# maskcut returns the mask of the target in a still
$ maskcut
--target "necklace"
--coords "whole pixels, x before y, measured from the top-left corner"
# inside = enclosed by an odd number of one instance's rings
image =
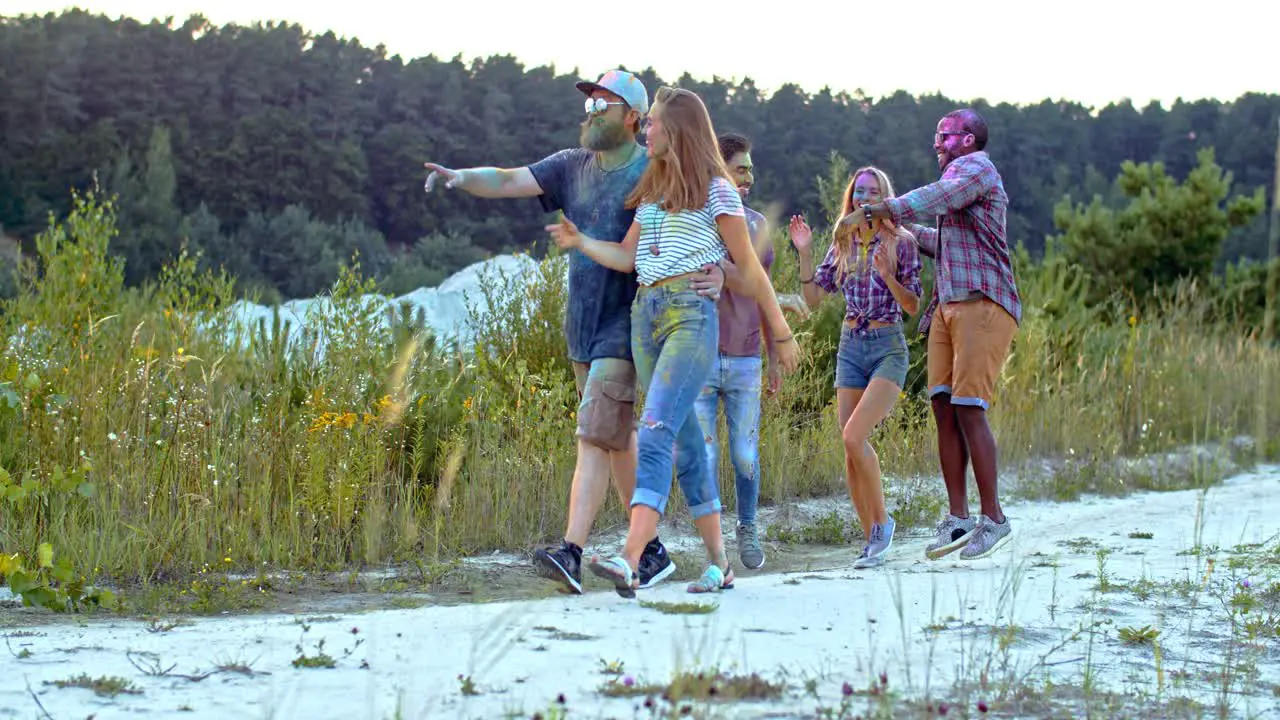
[[[656,257],[660,254],[660,249],[658,246],[658,240],[660,239],[662,229],[665,223],[666,215],[666,210],[659,209],[660,214],[658,228],[653,238],[648,247],[650,254]]]
[[[859,261],[851,271],[846,271],[846,283],[853,286],[853,292],[845,294],[849,308],[860,321],[864,321],[867,310],[863,295],[869,295],[874,282],[868,260],[873,245],[878,238],[874,234],[869,242],[863,244],[855,234],[854,238],[858,245]],[[865,282],[865,293],[863,286]]]

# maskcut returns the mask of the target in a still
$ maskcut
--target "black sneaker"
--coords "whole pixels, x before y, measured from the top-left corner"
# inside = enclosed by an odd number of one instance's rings
[[[533,557],[535,568],[540,576],[559,582],[566,586],[568,592],[575,594],[582,594],[581,571],[582,548],[563,540],[560,546],[553,546],[536,550]],[[643,568],[643,558],[641,564]]]
[[[675,572],[676,566],[669,556],[665,548],[657,537],[645,547],[638,564],[638,572],[639,588],[643,589],[652,587]]]

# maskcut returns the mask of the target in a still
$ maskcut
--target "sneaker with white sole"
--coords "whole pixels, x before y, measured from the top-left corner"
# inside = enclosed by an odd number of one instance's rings
[[[636,573],[639,589],[647,589],[654,586],[675,572],[676,567],[659,538],[655,537],[646,547],[641,556]]]
[[[533,561],[538,574],[561,584],[564,590],[572,594],[583,594],[581,571],[582,548],[565,540],[560,545],[537,549],[534,554]]]
[[[892,544],[893,535],[896,524],[891,515],[884,524],[877,523],[873,524],[870,536],[861,554],[854,564],[854,569],[862,569],[879,566],[884,563],[886,554]]]
[[[743,565],[750,569],[761,569],[765,563],[765,556],[760,542],[756,525],[752,524],[741,524],[737,526],[736,537],[740,559]]]
[[[971,533],[976,529],[977,523],[973,517],[960,518],[950,514],[938,524],[936,537],[934,541],[926,547],[926,556],[930,559],[938,559],[964,546],[969,541]]]
[[[970,560],[988,557],[1009,541],[1011,534],[1011,528],[1009,520],[1006,515],[1005,522],[998,523],[984,515],[979,518],[977,526],[960,554],[961,559]]]

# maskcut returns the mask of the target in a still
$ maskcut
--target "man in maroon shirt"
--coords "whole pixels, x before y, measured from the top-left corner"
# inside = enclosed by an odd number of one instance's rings
[[[718,476],[719,462],[718,419],[720,406],[723,401],[735,479],[738,523],[736,535],[740,560],[746,568],[759,569],[765,561],[755,521],[760,482],[758,443],[762,384],[761,337],[768,339],[768,331],[761,319],[758,303],[751,298],[738,296],[729,289],[727,280],[718,303],[719,325],[719,357],[695,407],[705,437],[708,462],[713,476]],[[739,134],[725,133],[718,138],[721,154],[742,198],[750,237],[767,274],[775,258],[765,217],[745,204],[754,181],[750,142]],[[768,368],[769,392],[776,392],[781,383],[781,373],[771,353]],[[726,260],[726,278],[734,274],[732,266]]]

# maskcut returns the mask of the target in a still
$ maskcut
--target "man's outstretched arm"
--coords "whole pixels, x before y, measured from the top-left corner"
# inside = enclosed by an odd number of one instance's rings
[[[428,194],[441,182],[446,189],[460,189],[478,197],[491,198],[512,198],[533,197],[542,194],[543,190],[528,167],[521,167],[508,169],[492,167],[480,167],[454,170],[434,163],[423,163],[429,172],[424,188]]]
[[[998,173],[989,159],[972,154],[955,160],[947,167],[940,180],[898,196],[864,207],[864,213],[851,213],[842,218],[841,223],[870,226],[870,221],[887,219],[901,226],[917,222],[922,217],[942,215],[968,207],[980,196],[1000,182]]]

